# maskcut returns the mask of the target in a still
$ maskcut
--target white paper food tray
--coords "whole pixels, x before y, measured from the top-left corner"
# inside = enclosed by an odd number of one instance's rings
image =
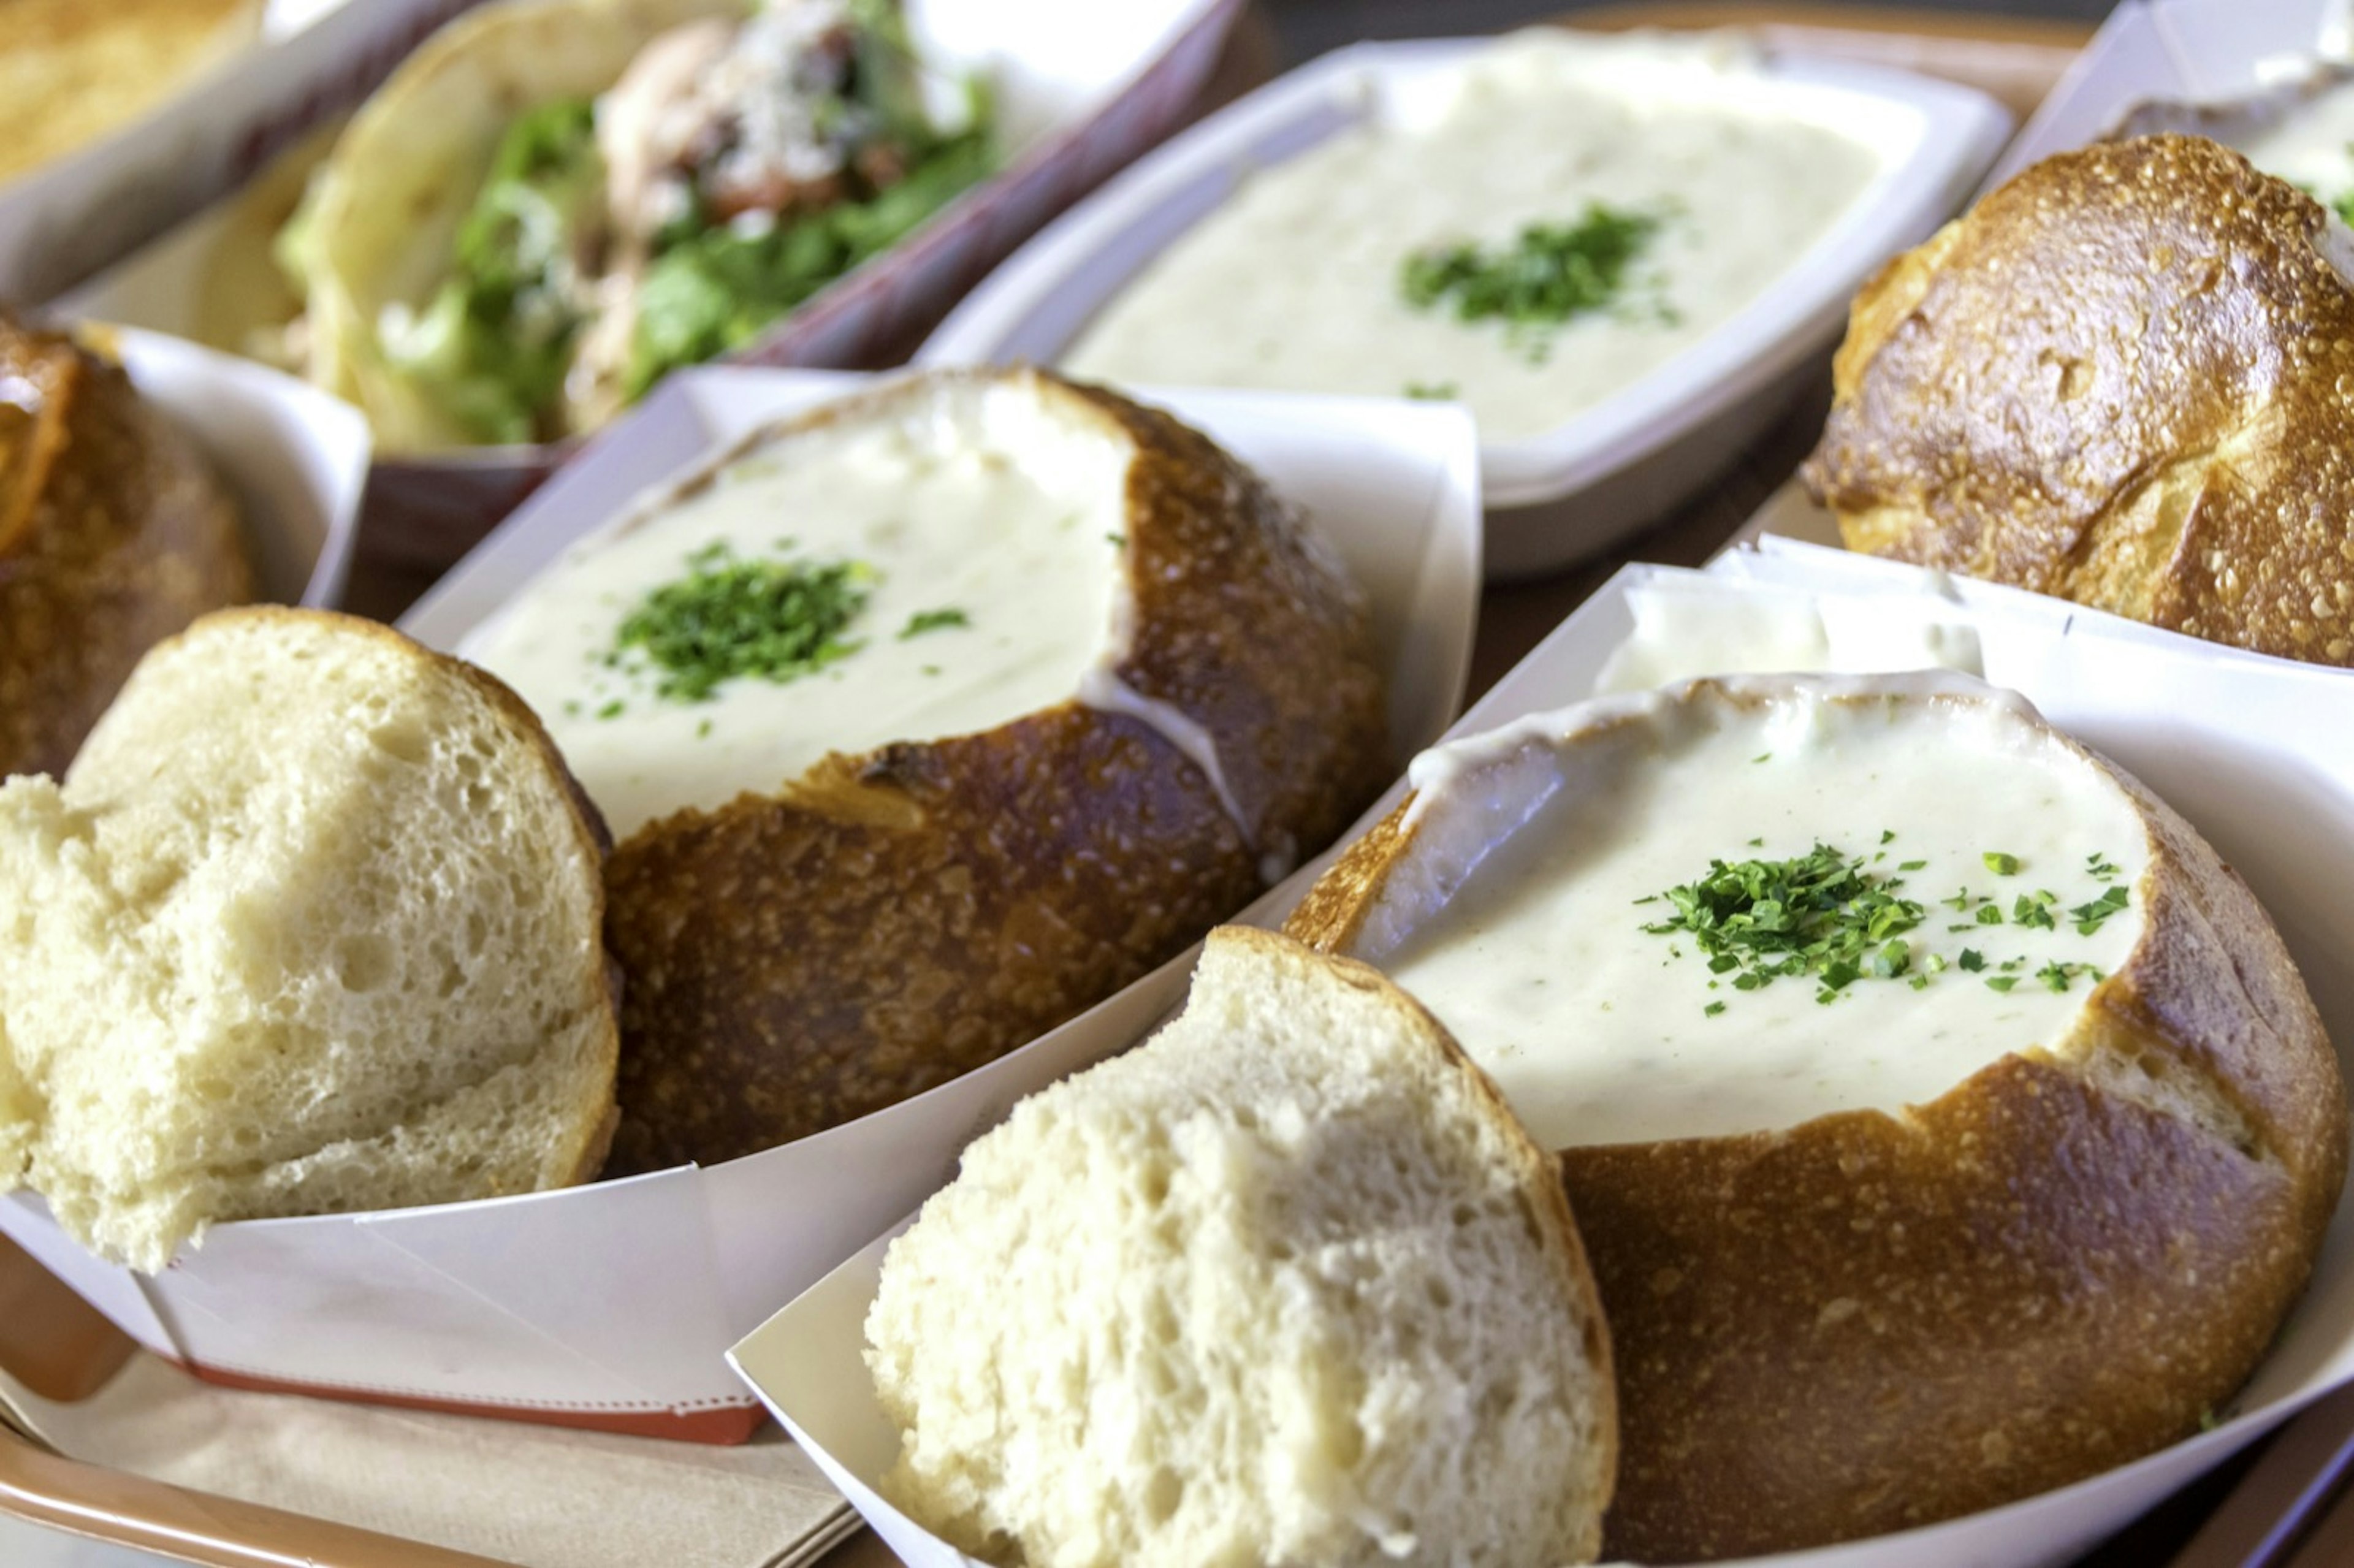
[[[1889,256],[1926,237],[1949,215],[2000,147],[2011,122],[1993,101],[1968,89],[1890,69],[1791,56],[1766,57],[1773,78],[1839,98],[1843,118],[1870,131],[1884,165],[1843,217],[1768,291],[1704,338],[1601,405],[1545,434],[1482,445],[1482,481],[1489,505],[1487,559],[1490,577],[1522,577],[1557,569],[1606,548],[1692,493],[1788,406],[1783,384],[1839,336],[1853,291]],[[1056,362],[1092,317],[1175,238],[1228,198],[1251,171],[1298,154],[1353,122],[1396,112],[1395,105],[1450,74],[1490,41],[1458,39],[1350,47],[1293,71],[1176,137],[1038,235],[960,305],[917,355],[923,364]]]
[[[909,236],[815,296],[727,359],[772,366],[840,366],[867,362],[877,349],[924,330],[965,288],[1071,202],[1167,134],[1204,90],[1242,0],[906,0],[908,23],[925,57],[949,73],[980,72],[991,85],[1006,151],[1003,171],[952,201]],[[367,546],[373,555],[440,566],[455,559],[543,481],[567,449],[522,444],[388,456],[378,461],[367,504]],[[186,223],[60,302],[72,313],[196,336],[199,282],[230,220],[221,207]]]
[[[99,334],[100,344],[118,356],[137,390],[196,441],[237,500],[262,600],[331,609],[343,595],[366,473],[371,441],[358,411],[300,381],[248,362],[154,333],[118,331]]]
[[[1706,574],[1643,565],[1624,568],[1450,729],[1465,735],[1585,698],[1636,623],[1636,600],[1663,590],[1777,600],[1805,615],[1827,597],[1832,612],[1870,603],[1884,631],[1900,630],[1907,603],[1921,621],[1968,626],[1988,679],[2025,693],[2052,722],[2124,764],[2197,826],[2255,890],[2286,938],[2339,1051],[2342,1072],[2354,1073],[2354,730],[2312,723],[2314,714],[2343,708],[2348,692],[2338,672],[2272,660],[2257,667],[2215,659],[2206,644],[2117,636],[2103,618],[2013,618],[1999,609],[1954,603],[1936,591],[1841,606],[1794,572],[1787,583],[1749,581],[1729,556]],[[2307,1294],[2285,1323],[2267,1359],[2216,1428],[2109,1473],[1999,1509],[1897,1535],[1755,1561],[1786,1568],[2023,1568],[2064,1563],[2354,1373],[2354,1204],[2342,1196]],[[879,1239],[737,1345],[730,1360],[846,1497],[909,1568],[981,1568],[880,1500],[874,1485],[896,1459],[897,1440],[877,1405],[862,1358],[864,1323],[888,1238]],[[1860,644],[1841,666],[1856,672],[1895,667]],[[1377,811],[1404,797],[1402,783]]]
[[[34,303],[69,287],[245,181],[313,124],[365,96],[425,35],[478,0],[359,0],[326,9],[298,0],[279,0],[268,8],[261,40],[223,61],[146,115],[99,140],[0,185],[0,300]],[[177,323],[133,320],[127,323],[174,331]]]
[[[2338,0],[2122,0],[1989,173],[1983,189],[1991,189],[2044,156],[2088,145],[2112,132],[2130,109],[2146,101],[2220,102],[2260,92],[2321,62],[2354,59],[2354,13]]]
[[[706,1169],[687,1167],[547,1193],[410,1211],[228,1224],[155,1277],[102,1264],[64,1236],[28,1194],[0,1201],[0,1228],[150,1349],[214,1379],[723,1442],[748,1435],[759,1408],[722,1359],[727,1346],[944,1182],[962,1146],[1023,1095],[1139,1038],[1182,992],[1190,953],[1007,1057],[917,1097],[798,1142]],[[1182,394],[1161,399],[1307,509],[1368,591],[1391,691],[1390,720],[1398,766],[1443,730],[1459,705],[1469,664],[1479,575],[1476,442],[1468,416],[1454,408],[1239,394]],[[674,376],[641,410],[598,440],[400,623],[426,643],[451,648],[572,540],[608,521],[652,486],[765,422],[871,383],[849,374],[708,367]],[[1280,884],[1263,904],[1299,896],[1321,861]]]

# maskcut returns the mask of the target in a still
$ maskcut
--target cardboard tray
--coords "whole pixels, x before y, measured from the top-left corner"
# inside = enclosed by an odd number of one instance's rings
[[[65,1234],[30,1192],[0,1198],[0,1228],[146,1348],[217,1383],[324,1393],[347,1399],[716,1443],[740,1442],[758,1422],[758,1405],[726,1372],[726,1346],[883,1229],[946,1176],[958,1149],[1024,1093],[1130,1044],[1175,1001],[1188,960],[1178,959],[1007,1055],[928,1092],[795,1142],[706,1168],[688,1166],[524,1196],[398,1211],[221,1224],[153,1276],[102,1262]],[[1389,688],[1395,767],[1442,731],[1460,705],[1470,652],[1479,573],[1477,472],[1470,420],[1460,408],[1191,391],[1166,400],[1305,510],[1367,592]],[[452,649],[570,544],[628,509],[638,496],[766,423],[857,389],[870,378],[848,373],[705,367],[682,373],[544,490],[400,623],[427,645]],[[1313,868],[1302,868],[1267,895],[1303,891]]]
[[[1790,668],[1794,632],[1829,645],[1794,667],[1858,673],[1914,669],[1934,642],[1958,666],[2027,695],[2054,724],[2121,763],[2190,819],[2248,882],[2280,927],[2354,1082],[2354,734],[2305,718],[2354,700],[2344,672],[2250,654],[2021,593],[1984,594],[1930,572],[1848,571],[1855,556],[1800,544],[1727,552],[1706,573],[1635,565],[1622,570],[1456,724],[1449,736],[1475,734],[1608,692],[1720,672],[1724,647],[1755,659],[1730,669]],[[1993,1562],[2038,1568],[2068,1561],[2244,1446],[2354,1380],[2354,1183],[2343,1192],[2310,1285],[2251,1380],[2211,1429],[2109,1472],[1994,1510],[1912,1531],[1770,1560],[1791,1568],[1970,1568]],[[898,1449],[861,1361],[864,1322],[889,1237],[881,1237],[732,1351],[737,1368],[902,1561],[917,1568],[983,1568],[906,1518],[875,1489]],[[1648,657],[1629,671],[1619,661],[1638,641]],[[1725,638],[1725,627],[1744,623],[1766,636]],[[1283,910],[1252,911],[1250,924],[1275,924]],[[1375,810],[1394,808],[1406,792],[1401,782]]]

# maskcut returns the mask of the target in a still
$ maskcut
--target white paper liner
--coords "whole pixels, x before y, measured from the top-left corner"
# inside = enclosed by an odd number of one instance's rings
[[[1840,220],[1766,293],[1702,340],[1591,411],[1535,438],[1482,445],[1482,481],[1491,511],[1487,553],[1491,577],[1553,570],[1604,549],[1692,492],[1787,406],[1780,384],[1837,338],[1853,290],[1890,255],[1926,237],[1949,215],[2002,144],[2011,121],[1991,100],[1968,89],[1888,69],[1784,56],[1766,61],[1773,79],[1846,99],[1851,118],[1879,127],[1886,164]],[[917,354],[918,364],[1055,363],[1093,316],[1173,238],[1217,207],[1253,167],[1280,161],[1437,81],[1488,39],[1352,46],[1302,67],[1185,131],[1044,230],[962,302]]]
[[[153,1278],[101,1263],[66,1237],[29,1194],[0,1200],[0,1228],[149,1349],[213,1372],[364,1396],[455,1404],[498,1413],[588,1417],[646,1428],[638,1416],[667,1417],[677,1435],[712,1436],[708,1417],[758,1407],[724,1362],[725,1348],[943,1183],[961,1147],[1024,1094],[1139,1039],[1182,992],[1190,953],[1006,1057],[911,1100],[759,1155],[529,1196],[400,1212],[226,1224]],[[1459,705],[1469,660],[1479,575],[1476,441],[1467,415],[1450,407],[1191,392],[1158,399],[1238,455],[1314,519],[1367,590],[1390,686],[1396,763],[1437,736]],[[401,627],[429,645],[451,647],[570,542],[631,503],[645,489],[767,421],[870,383],[858,375],[711,367],[676,376],[638,413],[598,440],[411,612]],[[1256,909],[1299,896],[1322,860],[1281,883]]]
[[[2258,894],[2287,940],[2339,1051],[2341,1069],[2354,1079],[2354,727],[2314,721],[2354,701],[2347,673],[2275,660],[2221,658],[2211,645],[2059,606],[2059,614],[2012,614],[2023,606],[1978,598],[1965,586],[1916,571],[1893,599],[1885,578],[1865,586],[1888,624],[1902,625],[1908,604],[1924,623],[1967,624],[1988,680],[2023,692],[2052,722],[2122,763],[2199,828]],[[1757,1560],[1792,1568],[2030,1568],[2065,1562],[2354,1374],[2354,1204],[2342,1196],[2310,1286],[2263,1364],[2215,1429],[2098,1477],[1995,1510],[1897,1535]],[[732,1351],[731,1361],[824,1471],[910,1568],[963,1568],[968,1560],[883,1502],[874,1490],[898,1447],[862,1362],[863,1325],[888,1238],[882,1238],[782,1310]],[[1777,601],[1792,616],[1815,617],[1855,590],[1800,546],[1761,573],[1759,557],[1731,552],[1705,574],[1641,565],[1623,569],[1449,730],[1462,736],[1585,698],[1638,620],[1629,595],[1678,591],[1732,602]],[[1876,667],[1867,649],[1850,667]]]
[[[2130,109],[2147,101],[2216,103],[2256,93],[2316,63],[2348,60],[2354,47],[2354,14],[2339,0],[2122,0],[1988,174],[1981,190],[1991,189],[2044,156],[2093,143],[2113,130]]]

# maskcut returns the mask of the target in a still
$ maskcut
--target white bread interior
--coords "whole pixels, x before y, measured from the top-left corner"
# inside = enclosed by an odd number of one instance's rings
[[[869,1366],[904,1445],[885,1489],[900,1507],[967,1552],[1040,1568],[1083,1564],[1358,1563],[1406,1559],[1521,1565],[1591,1560],[1614,1477],[1617,1417],[1606,1334],[1555,1169],[1426,1012],[1364,966],[1320,959],[1272,934],[1227,927],[1211,935],[1185,1012],[1142,1047],[1033,1097],[965,1152],[960,1175],[890,1249],[867,1324]]]
[[[610,1136],[617,1030],[601,938],[601,843],[556,754],[526,708],[481,673],[366,621],[313,612],[256,609],[217,613],[149,654],[87,742],[65,780],[19,776],[0,789],[0,1183],[39,1190],[66,1230],[97,1251],[152,1272],[214,1221],[402,1206],[560,1186],[593,1172]]]

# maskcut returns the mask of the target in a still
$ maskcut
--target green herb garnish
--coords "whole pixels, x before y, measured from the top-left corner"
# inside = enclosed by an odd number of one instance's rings
[[[872,569],[850,561],[822,563],[737,560],[727,554],[698,553],[687,576],[656,588],[620,623],[612,653],[639,649],[659,673],[654,692],[661,698],[687,702],[705,701],[724,681],[753,675],[779,683],[812,673],[855,652],[862,644],[842,635],[865,604]]]
[[[915,612],[898,634],[898,640],[905,641],[927,632],[945,629],[968,627],[970,621],[965,611],[954,607]]]
[[[1984,983],[1991,990],[2003,993],[2009,993],[2016,985],[2018,977],[2010,975],[1999,975],[1986,979]]]
[[[1986,852],[1981,858],[1987,868],[1999,875],[2007,876],[2017,874],[2020,868],[2020,863],[2015,855],[1999,852]]]
[[[1985,957],[1979,950],[1964,948],[1957,959],[1960,968],[1966,971],[1976,972],[1983,970],[1986,964]]]
[[[2108,887],[2099,898],[2071,909],[2069,913],[2079,934],[2088,936],[2094,934],[2106,918],[2124,910],[2129,904],[2129,890],[2122,885]]]
[[[1533,358],[1548,352],[1543,334],[1577,317],[1610,307],[1625,288],[1629,270],[1660,228],[1661,217],[1589,202],[1576,222],[1526,225],[1511,244],[1492,249],[1467,243],[1420,251],[1405,259],[1398,284],[1407,304],[1423,311],[1447,305],[1459,322],[1501,319]]]
[[[1890,893],[1888,882],[1864,870],[1864,862],[1819,842],[1808,854],[1790,860],[1712,861],[1707,875],[1659,895],[1675,906],[1669,918],[1642,927],[1648,934],[1688,934],[1713,974],[1729,974],[1735,990],[1754,991],[1786,976],[1813,975],[1820,983],[1817,1000],[1827,1001],[1860,978],[1896,978],[1911,969],[1911,949],[1901,935],[1919,925],[1923,906]]]
[[[2033,895],[2020,895],[2014,901],[2010,919],[2016,925],[2031,928],[2053,929],[2055,925],[2051,906],[2058,901],[2056,895],[2046,891],[2040,891]]]
[[[1458,383],[1451,381],[1434,383],[1409,381],[1405,387],[1405,397],[1416,400],[1450,401],[1459,398],[1460,390]]]

